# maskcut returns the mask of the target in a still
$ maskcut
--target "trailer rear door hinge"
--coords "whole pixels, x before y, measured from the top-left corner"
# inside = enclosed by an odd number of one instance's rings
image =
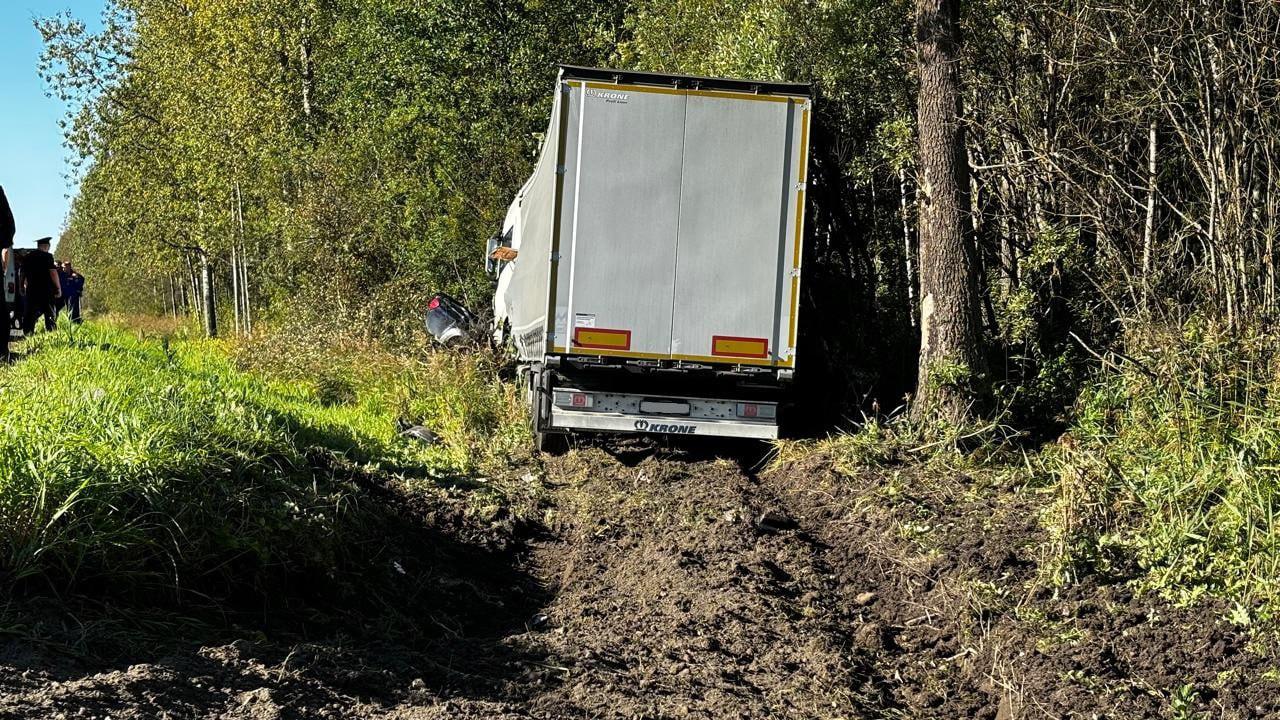
[[[557,263],[561,259],[561,255],[557,252],[550,253],[550,263]]]
[[[556,166],[556,175],[563,175],[567,173],[567,165],[561,164]]]

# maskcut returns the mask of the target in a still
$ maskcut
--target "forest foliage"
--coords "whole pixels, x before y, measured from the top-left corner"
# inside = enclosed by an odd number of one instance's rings
[[[404,341],[416,333],[417,311],[431,291],[450,291],[478,309],[487,303],[482,247],[533,164],[558,62],[810,82],[818,94],[804,302],[832,321],[805,331],[811,375],[849,389],[839,401],[872,395],[888,406],[914,382],[916,185],[914,162],[914,71],[910,3],[861,0],[705,0],[545,3],[532,0],[420,3],[397,0],[275,0],[268,2],[112,0],[101,33],[64,14],[38,21],[47,44],[41,67],[52,89],[73,108],[65,128],[81,183],[60,248],[94,276],[90,301],[98,310],[199,314],[200,264],[209,259],[225,325],[294,318],[318,328]],[[1061,4],[1020,0],[980,0],[962,8],[971,228],[984,285],[982,319],[998,396],[1022,418],[1060,417],[1077,394],[1089,353],[1122,340],[1121,323],[1137,318],[1177,324],[1198,313],[1237,328],[1266,321],[1276,308],[1275,122],[1276,6],[1260,1],[1149,6],[1125,0]]]

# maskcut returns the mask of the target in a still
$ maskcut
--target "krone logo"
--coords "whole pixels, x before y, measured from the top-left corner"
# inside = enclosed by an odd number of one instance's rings
[[[691,425],[672,424],[656,423],[652,424],[645,420],[637,420],[634,425],[635,430],[643,432],[647,432],[677,434],[686,434],[691,435],[697,433],[697,425]]]
[[[587,93],[588,97],[600,98],[610,102],[619,102],[624,103],[629,100],[629,94],[620,92],[612,91],[588,90]]]

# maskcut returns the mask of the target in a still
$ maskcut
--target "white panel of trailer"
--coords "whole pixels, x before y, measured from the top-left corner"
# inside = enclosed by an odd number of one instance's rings
[[[569,234],[576,207],[573,184],[567,177],[562,186],[560,204],[562,219],[561,240],[557,252],[561,259],[552,268],[555,274],[556,292],[551,346],[557,354],[568,348],[572,328],[568,318],[568,301],[571,273],[573,265],[569,260],[570,247]],[[578,120],[582,115],[582,82],[560,82],[564,121],[563,174],[567,176],[572,170],[578,167],[578,151],[580,140],[580,125]]]
[[[713,344],[713,337],[758,340],[763,358],[777,362],[792,357],[788,334],[792,312],[790,279],[794,252],[800,146],[799,133],[804,105],[787,97],[693,92],[689,94],[685,130],[685,157],[681,196],[672,343],[673,355],[703,357],[723,354]]]
[[[533,174],[517,196],[509,213],[514,225],[503,230],[512,234],[512,247],[520,253],[517,260],[504,268],[502,282],[508,290],[500,295],[504,302],[503,313],[510,324],[513,339],[522,357],[540,357],[547,351],[545,326],[548,304],[550,259],[554,232],[556,185],[556,161],[560,140],[560,110],[564,100],[563,93],[557,93],[541,154]]]
[[[598,87],[596,83],[572,82],[570,109],[578,113],[569,117],[570,136],[577,140],[573,151],[566,150],[563,214],[560,245],[561,263],[569,266],[568,284],[557,289],[564,296],[564,319],[570,333],[570,352],[580,347],[589,352],[601,349],[587,338],[602,329],[629,332],[627,347],[611,347],[610,351],[669,355],[674,291],[676,240],[678,231],[686,95],[679,91],[640,91],[627,87]]]
[[[506,267],[500,283],[503,308],[523,359],[561,353],[794,366],[809,98],[566,79],[559,82],[551,119],[535,172],[513,205],[516,260]],[[713,337],[754,340],[762,356],[726,354]],[[605,347],[582,340],[610,330],[625,332],[625,348],[614,334]]]

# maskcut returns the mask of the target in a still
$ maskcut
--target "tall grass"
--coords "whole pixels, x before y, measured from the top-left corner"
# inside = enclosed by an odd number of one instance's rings
[[[500,381],[501,359],[481,350],[439,351],[426,344],[392,350],[376,343],[340,336],[321,337],[304,329],[282,330],[238,341],[230,350],[240,368],[305,389],[329,413],[346,406],[378,418],[383,427],[391,420],[426,426],[441,438],[437,453],[442,461],[460,475],[499,474],[508,469],[525,467],[533,456],[521,396],[513,383]]]
[[[0,371],[0,590],[17,586],[53,589],[96,587],[142,596],[159,592],[175,598],[242,594],[269,595],[290,577],[311,576],[356,588],[378,572],[362,565],[377,553],[384,517],[363,495],[358,479],[426,485],[494,464],[497,450],[516,452],[522,443],[514,394],[492,383],[478,363],[458,358],[395,363],[382,356],[344,356],[337,366],[351,373],[350,385],[335,394],[329,380],[298,365],[294,377],[268,376],[238,368],[227,346],[214,342],[143,338],[119,327],[87,325],[62,328],[28,341],[28,358]],[[399,437],[394,422],[407,412],[440,424],[442,443],[431,445]],[[479,454],[471,435],[488,438]]]
[[[1132,357],[1119,360],[1081,399],[1077,424],[1046,457],[1059,478],[1059,497],[1048,519],[1057,539],[1058,577],[1065,580],[1088,570],[1125,576],[1137,569],[1147,586],[1182,602],[1211,594],[1237,602],[1236,621],[1275,620],[1280,606],[1280,529],[1276,523],[1280,497],[1280,346],[1267,332],[1240,333],[1195,323],[1177,330],[1151,331],[1128,338]]]

